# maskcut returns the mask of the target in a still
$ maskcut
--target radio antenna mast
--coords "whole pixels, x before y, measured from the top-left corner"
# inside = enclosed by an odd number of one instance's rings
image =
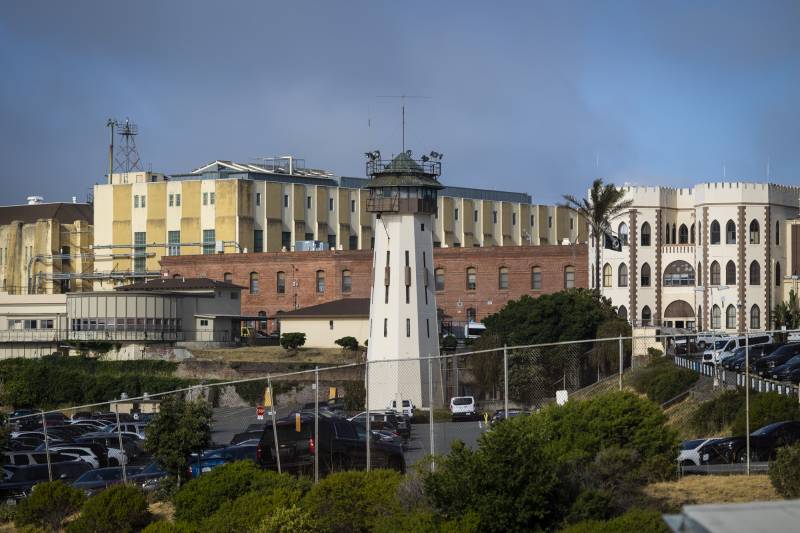
[[[377,98],[395,98],[400,99],[401,103],[401,110],[402,132],[402,152],[405,152],[405,101],[407,98],[426,99],[432,98],[428,96],[416,95],[404,95],[378,95]]]

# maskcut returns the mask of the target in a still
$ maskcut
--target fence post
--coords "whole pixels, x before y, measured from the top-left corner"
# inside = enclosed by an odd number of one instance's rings
[[[48,468],[48,473],[49,481],[53,481],[52,472],[51,459],[50,455],[49,446],[49,439],[47,433],[47,426],[44,411],[42,411],[42,423],[44,435],[45,448],[47,464]]]
[[[621,333],[618,340],[619,364],[619,390],[622,391],[623,389],[623,366],[624,362],[623,341]]]
[[[432,359],[432,355],[428,354],[428,381],[429,403],[429,434],[430,442],[431,464],[431,472],[435,472],[435,454],[434,431],[434,416],[433,393],[433,382]]]
[[[318,423],[319,419],[319,369],[317,365],[315,368],[315,391],[314,414],[314,441],[315,445],[314,450],[314,482],[318,484],[319,478],[319,465],[318,461],[319,439],[319,432],[318,434],[319,427]]]
[[[116,402],[115,408],[118,442],[121,454],[121,461],[123,483],[127,485],[127,463],[128,459],[123,444],[121,432],[121,426],[119,416],[119,406]]]
[[[366,415],[365,422],[366,444],[366,470],[369,472],[371,468],[371,422],[369,398],[369,363],[368,359],[365,363],[365,407]],[[401,401],[400,409],[402,414],[402,403]]]
[[[746,469],[746,474],[750,476],[750,428],[749,395],[750,386],[749,375],[749,336],[746,332],[745,339],[745,363],[746,405],[746,452],[747,456]]]
[[[508,358],[507,345],[504,344],[503,352],[504,376],[504,419],[509,419],[508,410],[509,410],[508,403],[508,395],[509,397],[508,388]]]
[[[271,378],[268,373],[268,386],[271,403],[271,420],[273,432],[274,444],[278,474],[281,473],[280,451],[277,431],[276,422],[276,401],[271,383]]]

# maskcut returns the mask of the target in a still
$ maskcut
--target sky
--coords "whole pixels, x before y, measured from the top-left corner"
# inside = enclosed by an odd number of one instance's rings
[[[757,2],[670,1],[436,2],[324,1],[73,1],[5,0],[0,19],[0,204],[23,203],[28,195],[42,195],[48,201],[85,199],[93,184],[105,181],[108,144],[107,118],[129,119],[139,126],[137,142],[144,168],[169,174],[186,172],[218,159],[253,163],[264,157],[288,154],[305,159],[306,165],[349,176],[364,176],[364,152],[378,149],[385,155],[402,151],[400,99],[380,97],[405,94],[424,98],[406,98],[406,146],[419,154],[433,150],[444,153],[442,182],[450,185],[528,192],[537,203],[558,202],[565,193],[581,195],[596,176],[612,182],[680,187],[721,179],[796,184],[800,173],[800,2],[772,0]]]

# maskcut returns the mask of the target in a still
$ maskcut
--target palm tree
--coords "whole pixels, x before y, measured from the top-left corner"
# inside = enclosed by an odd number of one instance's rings
[[[612,184],[603,184],[603,180],[599,178],[593,181],[588,199],[578,199],[571,195],[563,195],[565,202],[563,206],[575,212],[588,222],[595,245],[595,262],[594,281],[595,291],[599,292],[601,272],[599,267],[600,257],[600,250],[604,243],[604,235],[610,230],[610,220],[631,206],[633,201],[631,199],[623,200],[625,192]]]

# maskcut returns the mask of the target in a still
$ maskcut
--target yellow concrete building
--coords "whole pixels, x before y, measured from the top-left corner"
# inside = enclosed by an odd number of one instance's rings
[[[218,160],[186,174],[168,176],[147,172],[113,174],[109,184],[96,185],[94,189],[95,251],[106,250],[115,254],[134,253],[131,259],[118,254],[113,260],[96,262],[97,274],[113,272],[144,276],[157,276],[160,258],[164,255],[264,252],[301,249],[313,240],[325,247],[346,250],[372,248],[376,217],[367,211],[366,179],[336,176],[329,172],[305,168],[300,160],[286,157],[269,160],[261,164],[244,164]],[[529,194],[447,186],[440,192],[434,230],[434,246],[454,247],[556,244],[565,241],[586,242],[586,224],[579,224],[574,213],[558,206],[533,204]],[[119,280],[96,283],[96,289],[109,288]]]
[[[91,204],[79,203],[43,203],[41,197],[31,197],[27,205],[0,206],[0,291],[12,294],[52,294],[92,290],[90,277],[94,269],[91,255],[93,210]]]

